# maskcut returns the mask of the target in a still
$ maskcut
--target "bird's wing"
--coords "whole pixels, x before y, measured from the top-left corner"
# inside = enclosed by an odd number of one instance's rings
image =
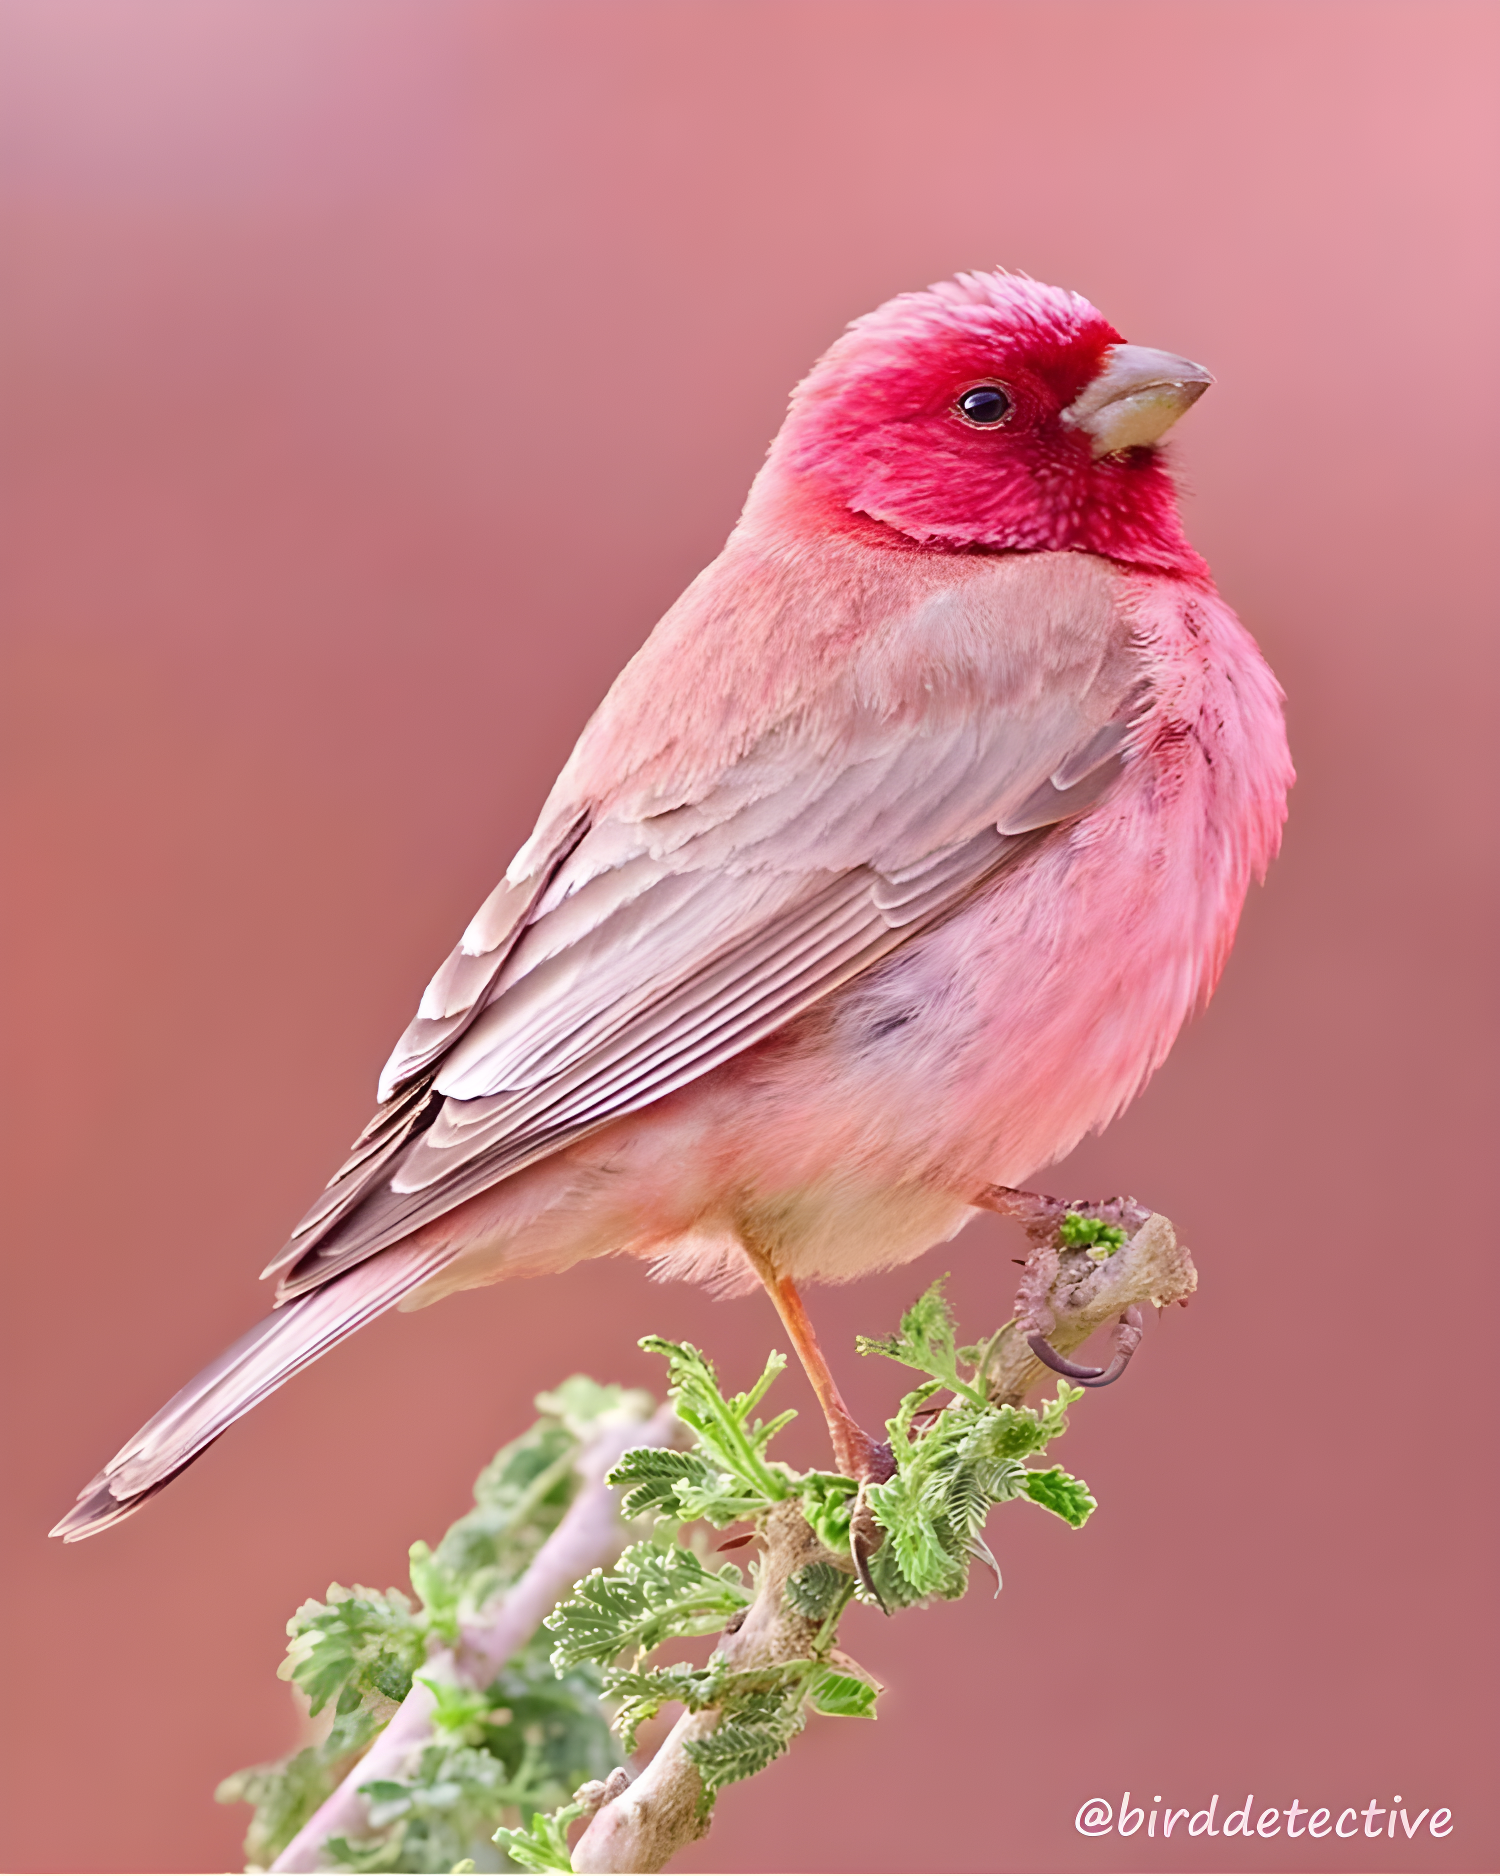
[[[1047,671],[997,676],[900,715],[870,704],[855,670],[837,696],[783,717],[687,797],[636,796],[579,804],[525,880],[501,883],[434,980],[382,1080],[388,1100],[275,1264],[283,1299],[315,1287],[526,1165],[693,1080],[757,1042],[962,904],[1048,828],[1085,810],[1111,786],[1142,698],[1140,666],[1117,615],[1085,620],[1050,651]],[[944,620],[929,607],[918,629],[941,634]]]

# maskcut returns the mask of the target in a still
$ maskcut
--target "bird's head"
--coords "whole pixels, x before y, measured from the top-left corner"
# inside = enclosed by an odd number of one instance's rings
[[[1183,536],[1172,482],[1157,446],[1166,429],[1212,382],[1207,371],[1185,359],[1124,343],[1119,333],[1082,296],[997,271],[970,275],[897,297],[850,325],[798,387],[762,478],[761,498],[867,517],[925,545],[949,550],[1084,550],[1139,565],[1194,572],[1204,565]]]

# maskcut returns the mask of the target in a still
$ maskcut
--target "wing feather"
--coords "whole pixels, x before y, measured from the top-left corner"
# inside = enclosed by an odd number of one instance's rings
[[[680,1087],[751,1047],[969,900],[1055,827],[1103,798],[1128,758],[1128,730],[1143,706],[1140,662],[1117,615],[1107,610],[1060,639],[1053,668],[955,708],[950,695],[904,718],[851,694],[826,711],[790,711],[692,787],[646,786],[543,814],[560,828],[538,866],[531,845],[476,919],[429,989],[381,1084],[393,1097],[277,1262],[282,1300],[318,1287],[499,1180]],[[928,604],[922,629],[942,628],[941,607]]]
[[[425,990],[416,1018],[402,1036],[382,1077],[381,1096],[384,1102],[444,1055],[484,1007],[485,997],[525,927],[525,923],[554,874],[559,871],[587,829],[587,815],[581,812],[569,827],[545,871],[521,883],[503,879],[482,906],[459,943]]]
[[[141,1429],[80,1493],[78,1503],[54,1528],[52,1534],[72,1542],[109,1527],[137,1510],[242,1415],[294,1375],[416,1287],[443,1262],[444,1252],[407,1249],[364,1263],[342,1283],[325,1286],[265,1318],[199,1374]]]

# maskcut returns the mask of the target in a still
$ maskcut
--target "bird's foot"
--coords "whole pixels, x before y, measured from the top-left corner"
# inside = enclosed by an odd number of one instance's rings
[[[1082,1199],[1065,1200],[1034,1192],[1002,1186],[989,1186],[973,1201],[977,1206],[1018,1220],[1032,1244],[1065,1247],[1064,1227],[1070,1215],[1124,1230],[1128,1236],[1139,1230],[1153,1213],[1132,1197],[1121,1195],[1101,1200]]]
[[[1083,1250],[1101,1262],[1143,1227],[1152,1214],[1132,1197],[1118,1196],[1102,1200],[1067,1200],[1002,1186],[991,1186],[978,1196],[977,1204],[1020,1222],[1032,1246],[1017,1303],[1016,1322],[1033,1354],[1047,1367],[1085,1387],[1101,1388],[1120,1378],[1143,1337],[1143,1322],[1139,1309],[1131,1304],[1117,1319],[1112,1357],[1106,1368],[1088,1367],[1069,1361],[1047,1339],[1056,1319],[1047,1300],[1061,1252]]]
[[[885,1533],[877,1521],[868,1493],[870,1486],[885,1483],[897,1470],[889,1442],[875,1442],[861,1432],[862,1449],[840,1457],[844,1475],[858,1479],[859,1487],[852,1510],[850,1530],[850,1552],[856,1575],[862,1587],[886,1613],[890,1614],[873,1579],[871,1561],[885,1540]]]
[[[1143,1337],[1143,1320],[1139,1308],[1132,1305],[1119,1316],[1114,1332],[1114,1353],[1106,1368],[1088,1367],[1073,1363],[1054,1349],[1043,1333],[1035,1331],[1027,1335],[1026,1340],[1033,1353],[1049,1368],[1087,1388],[1099,1388],[1109,1385],[1121,1376]]]

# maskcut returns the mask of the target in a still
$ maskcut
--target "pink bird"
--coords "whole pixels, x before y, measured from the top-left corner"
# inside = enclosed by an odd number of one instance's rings
[[[664,617],[584,730],[529,839],[434,978],[382,1075],[377,1115],[275,1262],[277,1309],[179,1393],[89,1484],[55,1533],[76,1540],[131,1514],[256,1402],[374,1316],[481,1284],[619,1253],[728,1292],[767,1288],[819,1393],[842,1472],[869,1478],[880,1455],[841,1402],[797,1289],[904,1263],[960,1230],[989,1186],[1016,1186],[1114,1117],[1142,1087],[1222,970],[1247,889],[1275,855],[1292,777],[1276,680],[1185,537],[1158,440],[1212,380],[1195,363],[1129,344],[1080,296],[997,271],[897,297],[850,326],[802,381],[726,547]]]

